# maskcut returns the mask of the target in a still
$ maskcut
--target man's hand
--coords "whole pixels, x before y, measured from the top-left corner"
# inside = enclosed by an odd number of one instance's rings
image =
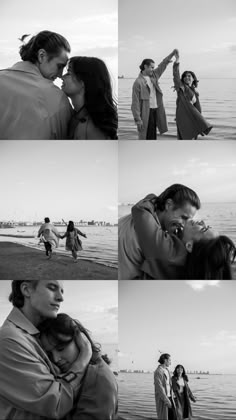
[[[80,332],[79,329],[76,329],[75,336],[75,342],[80,351],[80,353],[86,354],[89,359],[89,361],[92,356],[92,349],[90,341],[88,339],[85,334]]]
[[[172,408],[172,405],[170,400],[168,398],[168,403],[167,404],[168,408]]]
[[[141,121],[139,122],[137,122],[137,128],[139,132],[142,130],[143,126],[143,122]]]

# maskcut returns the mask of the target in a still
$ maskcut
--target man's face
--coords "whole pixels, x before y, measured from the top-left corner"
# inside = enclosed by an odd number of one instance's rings
[[[171,358],[170,357],[166,359],[165,360],[164,365],[166,366],[164,367],[169,367],[171,364]]]
[[[155,67],[155,63],[151,63],[150,65],[144,65],[145,71],[145,75],[147,76],[151,76]]]
[[[63,70],[67,63],[68,59],[68,53],[63,49],[59,55],[50,59],[47,53],[43,50],[42,49],[39,53],[39,62],[38,67],[40,71],[44,78],[54,81],[57,77],[62,77]]]
[[[197,209],[188,202],[185,202],[182,207],[176,207],[171,199],[166,200],[165,209],[162,218],[163,228],[171,234],[175,233],[177,228],[183,228],[188,220],[193,218],[195,214]]]
[[[71,66],[70,65],[68,71],[62,78],[63,82],[62,87],[62,89],[67,96],[72,97],[75,95],[78,95],[83,93],[84,91],[84,83],[81,79],[81,81],[78,80],[72,70]]]
[[[182,240],[185,244],[188,243],[194,244],[192,243],[200,240],[203,239],[207,240],[215,238],[219,236],[219,233],[211,228],[210,226],[206,226],[206,224],[202,221],[197,221],[189,220],[185,225],[182,235]],[[191,253],[191,246],[189,250]]]
[[[50,318],[56,318],[60,305],[63,300],[63,293],[64,293],[62,281],[56,280],[39,280],[35,289],[31,284],[29,287],[29,304],[32,314],[39,318],[43,319]]]
[[[63,374],[68,371],[73,363],[77,358],[79,354],[79,350],[76,344],[74,339],[67,335],[62,334],[58,334],[58,341],[51,335],[47,335],[42,332],[40,339],[43,347],[48,354],[51,361],[57,365],[60,369]]]

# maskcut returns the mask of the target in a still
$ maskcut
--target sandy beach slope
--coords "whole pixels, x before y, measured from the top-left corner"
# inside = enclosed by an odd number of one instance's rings
[[[50,260],[47,259],[44,252],[27,247],[23,245],[10,243],[11,242],[0,242],[0,279],[33,280],[45,279],[74,280],[80,279],[84,280],[89,279],[94,280],[98,279],[109,280],[118,278],[118,269],[107,267],[90,261],[86,261],[78,259],[78,263],[74,263],[72,258],[62,255],[54,254]]]

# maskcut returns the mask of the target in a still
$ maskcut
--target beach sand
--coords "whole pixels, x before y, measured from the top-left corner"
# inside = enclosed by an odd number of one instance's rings
[[[18,244],[14,244],[10,242],[0,242],[0,279],[33,280],[48,279],[71,280],[82,279],[84,280],[89,279],[94,280],[98,279],[109,280],[118,278],[118,270],[114,268],[109,267],[89,261],[81,260],[78,257],[78,262],[75,264],[72,258],[54,253],[49,261],[44,252],[37,250]]]

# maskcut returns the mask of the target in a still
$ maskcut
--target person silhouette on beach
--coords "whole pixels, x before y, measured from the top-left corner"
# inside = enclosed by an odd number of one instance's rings
[[[53,224],[50,223],[50,219],[46,216],[44,220],[45,222],[40,228],[38,232],[38,237],[43,241],[45,248],[46,252],[46,256],[50,259],[52,255],[52,247],[53,247],[57,248],[59,243],[59,238],[61,238],[60,234]]]
[[[71,251],[75,264],[78,260],[77,259],[77,252],[83,249],[82,247],[82,243],[78,236],[79,235],[84,236],[82,237],[87,238],[86,234],[82,233],[79,229],[75,228],[74,223],[73,221],[69,221],[68,225],[67,226],[67,230],[64,235],[60,235],[61,240],[62,239],[66,237],[66,250]]]
[[[133,84],[132,95],[132,103],[131,108],[135,122],[137,126],[138,134],[139,139],[157,140],[157,127],[161,135],[162,134],[168,131],[167,121],[163,101],[163,94],[159,85],[159,79],[166,69],[173,56],[177,54],[178,49],[174,49],[155,69],[155,62],[151,59],[144,59],[139,67],[140,67],[140,74]]]
[[[66,139],[67,135],[68,125],[72,115],[72,108],[67,97],[61,89],[54,85],[53,81],[58,77],[62,77],[63,70],[67,63],[70,50],[70,46],[68,42],[62,35],[49,31],[41,31],[26,43],[25,39],[28,35],[23,38],[23,44],[20,48],[20,55],[22,60],[11,67],[0,71],[0,139],[18,139],[39,140],[44,139],[48,140],[53,139]]]

